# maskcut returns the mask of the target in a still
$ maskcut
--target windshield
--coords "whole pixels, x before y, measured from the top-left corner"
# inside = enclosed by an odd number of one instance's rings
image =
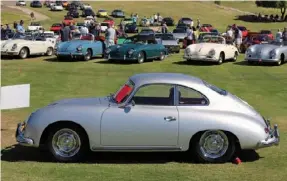
[[[173,32],[174,33],[186,33],[186,30],[182,28],[178,29],[174,29]]]
[[[106,10],[100,10],[97,12],[106,12]]]
[[[130,80],[125,84],[113,95],[112,94],[112,98],[116,103],[120,104],[118,103],[122,103],[126,101],[126,100],[129,96],[133,90],[134,88],[134,83]]]
[[[225,44],[225,39],[221,37],[213,36],[205,36],[199,41],[202,43],[214,43],[221,44]]]
[[[185,21],[193,21],[189,18],[182,18],[181,20],[184,22]]]
[[[26,34],[17,33],[13,35],[15,36],[11,39],[17,39],[32,40],[33,39],[33,35],[29,33],[28,35],[28,33]]]
[[[287,41],[273,41],[268,44],[270,44],[279,46],[284,45],[282,46],[287,46]]]
[[[40,23],[36,22],[31,22],[30,26],[40,26]]]
[[[259,33],[262,34],[271,34],[271,31],[267,30],[263,30]]]
[[[101,23],[101,26],[108,26],[110,24],[108,23]]]
[[[156,34],[155,37],[157,38],[161,38],[163,40],[175,40],[174,36],[171,34]]]
[[[246,31],[247,29],[244,27],[238,26],[238,29],[242,31]]]
[[[221,95],[227,95],[227,91],[219,88],[211,84],[210,84],[205,81],[203,81],[203,82],[207,87]]]

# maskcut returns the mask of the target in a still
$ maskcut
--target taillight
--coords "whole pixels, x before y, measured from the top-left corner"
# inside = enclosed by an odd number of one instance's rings
[[[265,133],[269,133],[269,128],[267,127],[263,130],[265,130]]]

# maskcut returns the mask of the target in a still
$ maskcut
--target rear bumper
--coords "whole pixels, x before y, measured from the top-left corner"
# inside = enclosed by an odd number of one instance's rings
[[[15,138],[16,136],[16,141],[21,145],[28,146],[32,146],[34,145],[34,141],[32,139],[24,137],[24,130],[23,132],[22,127],[24,123],[19,123],[17,126],[16,133]]]
[[[272,146],[276,145],[275,146],[279,145],[280,139],[278,126],[275,124],[273,129],[272,130],[269,122],[268,125],[269,123],[268,127],[270,131],[269,130],[269,134],[267,138],[263,140],[262,140],[259,142],[257,147],[260,148],[268,147]]]

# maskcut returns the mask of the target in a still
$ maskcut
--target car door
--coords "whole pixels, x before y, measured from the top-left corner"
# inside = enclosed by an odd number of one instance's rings
[[[173,89],[173,85],[161,84],[150,84],[142,87],[133,95],[131,99],[127,99],[135,103],[121,108],[117,106],[112,106],[103,113],[101,124],[101,142],[102,146],[130,147],[150,149],[155,147],[170,148],[175,148],[178,143],[178,128],[179,124],[177,107],[174,104],[174,93],[169,91]]]

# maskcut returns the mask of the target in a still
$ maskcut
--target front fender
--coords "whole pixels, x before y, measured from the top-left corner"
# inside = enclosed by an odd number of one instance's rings
[[[50,125],[59,121],[70,121],[78,124],[84,128],[89,138],[91,148],[93,144],[94,145],[100,145],[100,122],[102,114],[106,107],[99,106],[96,108],[93,106],[78,106],[74,105],[68,106],[63,105],[61,106],[48,106],[37,111],[31,114],[31,115],[27,121],[27,125],[23,136],[33,139],[35,145],[37,148],[40,144],[41,137],[45,129]]]

